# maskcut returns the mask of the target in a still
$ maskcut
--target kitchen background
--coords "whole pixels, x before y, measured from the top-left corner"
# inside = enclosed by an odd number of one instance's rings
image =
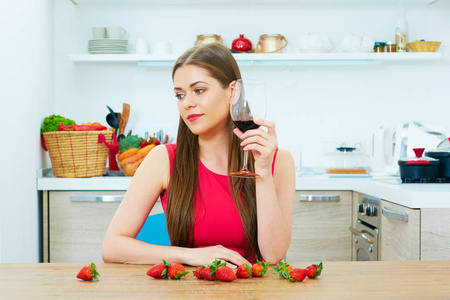
[[[0,151],[4,159],[0,180],[0,262],[34,262],[39,260],[39,207],[36,186],[36,169],[49,166],[47,154],[40,149],[39,130],[43,118],[54,113],[82,122],[99,121],[105,123],[106,104],[120,111],[123,101],[131,104],[131,114],[128,127],[156,129],[162,128],[174,133],[178,119],[171,77],[171,65],[154,67],[139,67],[136,63],[72,62],[67,58],[72,54],[87,54],[87,45],[92,36],[92,26],[122,26],[126,29],[131,51],[137,38],[147,39],[151,53],[154,42],[165,40],[170,42],[173,53],[181,53],[194,44],[197,34],[214,33],[222,36],[227,46],[242,33],[255,44],[261,34],[276,33],[284,35],[289,42],[286,52],[298,52],[298,39],[303,32],[323,32],[333,41],[334,52],[340,52],[340,42],[347,33],[367,34],[379,41],[393,41],[395,28],[400,11],[396,1],[350,1],[298,1],[294,4],[262,4],[257,1],[232,1],[227,5],[212,4],[208,1],[201,5],[158,5],[135,1],[131,4],[122,4],[128,1],[83,1],[77,6],[66,0],[5,0],[0,5],[0,30],[2,66],[1,76],[2,102],[6,107],[1,123],[6,135]],[[350,144],[361,142],[368,153],[371,140],[371,135],[378,125],[385,122],[396,125],[415,120],[428,125],[433,123],[450,130],[448,115],[450,87],[447,81],[450,76],[449,57],[450,0],[441,0],[432,5],[417,1],[405,1],[403,8],[408,25],[408,40],[420,39],[442,41],[442,59],[426,61],[366,63],[335,63],[269,64],[241,65],[242,76],[267,81],[268,101],[267,119],[276,122],[280,147],[302,146],[303,166],[326,166],[330,161],[329,150],[343,142]]]

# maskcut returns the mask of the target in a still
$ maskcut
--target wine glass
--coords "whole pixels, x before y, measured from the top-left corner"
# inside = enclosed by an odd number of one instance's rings
[[[234,123],[243,133],[249,130],[261,127],[253,122],[254,119],[264,119],[266,115],[266,95],[264,82],[255,80],[241,79],[236,80],[232,95],[230,106],[230,111],[231,117]],[[238,172],[232,172],[228,176],[244,178],[252,178],[259,177],[259,174],[252,173],[248,170],[247,165],[248,155],[247,151],[244,151],[244,155],[243,168]]]

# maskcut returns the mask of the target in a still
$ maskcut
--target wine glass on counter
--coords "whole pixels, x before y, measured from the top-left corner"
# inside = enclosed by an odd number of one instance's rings
[[[234,123],[242,132],[246,132],[248,130],[259,128],[260,126],[254,123],[254,119],[265,119],[266,113],[266,94],[264,82],[255,80],[244,79],[237,79],[232,94],[230,106],[230,111],[231,117]],[[238,172],[232,172],[228,176],[244,178],[254,178],[259,177],[259,175],[251,172],[247,169],[248,152],[244,150],[243,168]]]

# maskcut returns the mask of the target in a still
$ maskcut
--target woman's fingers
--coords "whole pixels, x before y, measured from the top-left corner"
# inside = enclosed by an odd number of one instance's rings
[[[243,132],[238,128],[236,128],[232,131],[239,137],[237,138],[241,138],[241,137],[243,134]]]
[[[271,121],[261,119],[258,119],[254,120],[254,123],[258,125],[266,127],[268,129],[268,133],[271,135],[275,135],[276,133],[275,127],[275,123]]]
[[[263,146],[267,146],[270,144],[270,140],[267,138],[262,136],[256,135],[252,136],[250,136],[243,140],[240,145],[244,147],[249,144],[255,143]]]
[[[216,259],[220,259],[225,261],[235,266],[240,266],[241,264],[248,263],[248,261],[237,252],[226,248],[222,246],[219,246],[221,252],[217,254],[220,256]]]

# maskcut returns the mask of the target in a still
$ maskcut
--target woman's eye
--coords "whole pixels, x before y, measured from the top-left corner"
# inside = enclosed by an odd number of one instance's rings
[[[200,94],[204,92],[204,89],[195,89],[195,93],[198,94]]]
[[[184,98],[184,94],[183,94],[179,93],[181,94],[176,94],[175,97],[180,100],[180,99]]]

